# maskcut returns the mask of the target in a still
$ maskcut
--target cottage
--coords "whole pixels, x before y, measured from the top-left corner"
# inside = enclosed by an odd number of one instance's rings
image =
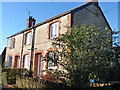
[[[31,15],[27,20],[27,25],[26,29],[19,32],[15,34],[8,37],[8,45],[6,51],[6,67],[15,68],[27,68],[28,70],[32,70],[34,73],[34,75],[39,76],[43,75],[42,70],[51,69],[57,69],[60,67],[58,66],[57,65],[57,61],[55,57],[56,53],[54,48],[52,47],[51,42],[52,44],[52,39],[66,33],[69,29],[66,27],[71,27],[75,24],[81,26],[79,25],[86,24],[91,25],[93,24],[98,27],[108,27],[110,30],[110,27],[100,7],[99,6],[98,2],[92,2],[95,0],[87,0],[87,3],[81,6],[77,7],[73,9],[60,14],[42,22],[35,24],[35,20],[36,21]],[[48,59],[50,58],[44,58],[46,55],[51,56],[53,56],[54,60],[55,61]]]

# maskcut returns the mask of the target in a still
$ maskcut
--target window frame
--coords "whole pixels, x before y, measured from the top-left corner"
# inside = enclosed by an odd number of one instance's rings
[[[15,43],[16,39],[14,38],[9,38],[7,43],[7,47],[11,49],[15,48]]]
[[[30,55],[29,54],[25,54],[23,57],[23,68],[24,68],[28,69],[29,67],[30,61],[29,63],[30,59],[29,61],[30,58]],[[26,61],[25,56],[28,56],[27,59],[28,57],[27,61],[27,65],[25,65],[26,63],[25,59]]]
[[[48,63],[47,67],[49,68],[47,69],[57,69],[58,65],[57,67],[57,62],[58,58],[58,56],[55,56],[54,56],[54,60],[55,59],[57,60],[51,61],[53,62],[51,63],[56,63],[54,66],[48,66],[51,64],[49,62],[52,60],[48,60],[51,59],[49,57],[49,53],[52,52],[53,53],[54,52],[54,55],[56,55],[57,55],[57,51],[51,51],[50,50],[47,54]],[[55,58],[55,57],[57,57],[57,58]],[[55,61],[56,62],[54,62],[54,61]]]
[[[30,31],[25,33],[25,42],[24,42],[25,45],[30,45],[31,44],[31,38],[32,38],[32,31]],[[30,34],[28,38],[28,34]],[[29,43],[28,43],[28,40],[29,40]],[[29,38],[29,39],[28,39]]]
[[[49,24],[49,39],[53,39],[54,38],[59,37],[60,31],[60,21],[56,21]],[[53,30],[50,28],[54,27]],[[57,28],[57,29],[54,28],[58,27]],[[51,34],[51,32],[52,32],[52,33]],[[52,35],[52,36],[51,37],[51,35]],[[56,35],[56,36],[55,37],[55,35]]]
[[[5,64],[5,66],[9,68],[13,67],[12,66],[12,56],[7,56],[6,66]]]

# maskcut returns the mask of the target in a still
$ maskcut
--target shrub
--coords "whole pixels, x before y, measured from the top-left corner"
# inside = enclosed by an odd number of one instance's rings
[[[20,88],[29,89],[45,89],[46,88],[45,81],[43,80],[30,77],[25,77],[21,79],[20,77],[17,77],[16,82],[16,87]]]
[[[3,76],[6,78],[7,82],[7,84],[15,84],[16,82],[16,76],[23,76],[23,72],[24,73],[28,71],[25,69],[15,69],[7,68],[3,68],[2,71],[2,73],[6,73],[6,76]]]
[[[7,81],[6,72],[2,73],[1,74],[1,84],[3,85],[7,85]]]

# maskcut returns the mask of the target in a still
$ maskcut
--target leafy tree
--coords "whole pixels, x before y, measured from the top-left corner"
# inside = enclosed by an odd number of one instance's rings
[[[59,58],[57,62],[61,68],[62,69],[49,71],[50,72],[55,74],[58,75],[59,79],[61,79],[63,83],[68,84],[66,85],[77,87],[86,86],[89,84],[89,80],[92,79],[98,80],[104,82],[107,78],[108,69],[111,69],[113,65],[110,63],[114,63],[113,60],[114,60],[113,53],[111,38],[111,30],[109,30],[106,28],[98,28],[93,25],[91,26],[85,25],[80,26],[82,27],[76,26],[71,27],[66,34],[59,36],[61,37],[55,38],[53,40],[53,46],[56,48],[60,48],[60,51],[59,49],[58,54]]]

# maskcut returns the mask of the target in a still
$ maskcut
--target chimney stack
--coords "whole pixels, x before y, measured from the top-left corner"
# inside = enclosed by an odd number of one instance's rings
[[[30,28],[34,26],[35,25],[35,21],[36,21],[32,16],[28,16],[30,17],[27,19],[27,28]]]
[[[98,1],[99,0],[86,0],[86,4],[87,3],[93,2],[94,5],[99,6]]]

